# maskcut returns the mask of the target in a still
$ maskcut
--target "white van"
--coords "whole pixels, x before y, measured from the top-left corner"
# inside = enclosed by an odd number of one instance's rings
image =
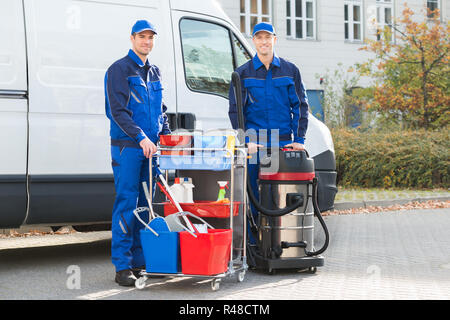
[[[110,223],[114,192],[110,153],[109,120],[105,117],[103,82],[106,69],[116,60],[126,55],[130,46],[129,36],[132,24],[139,19],[147,19],[157,27],[158,35],[149,60],[161,68],[164,90],[164,101],[168,108],[172,128],[198,129],[231,128],[228,116],[228,90],[232,71],[255,53],[216,1],[188,0],[9,0],[0,2],[0,228],[16,228],[20,226],[37,224],[50,226]],[[334,203],[336,175],[333,144],[329,130],[310,114],[306,143],[310,156],[315,157],[320,189],[320,202],[322,210],[330,209]]]

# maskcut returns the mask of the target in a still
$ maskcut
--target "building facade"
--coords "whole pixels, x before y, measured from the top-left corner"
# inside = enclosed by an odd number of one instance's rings
[[[276,54],[289,60],[297,65],[301,72],[311,105],[320,109],[320,95],[323,89],[320,82],[320,77],[327,73],[327,70],[334,71],[340,62],[344,68],[369,59],[369,53],[359,50],[367,39],[376,39],[377,28],[382,28],[396,18],[400,17],[405,3],[415,12],[415,19],[420,20],[426,19],[426,8],[434,9],[438,8],[441,13],[441,20],[448,21],[449,16],[450,0],[218,0],[224,10],[247,38],[251,45],[251,32],[255,24],[265,21],[273,24],[277,35]]]

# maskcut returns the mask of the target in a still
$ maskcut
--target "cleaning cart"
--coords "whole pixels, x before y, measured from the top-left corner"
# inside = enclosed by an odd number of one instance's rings
[[[141,232],[141,239],[147,269],[141,273],[135,284],[136,288],[143,289],[148,278],[152,276],[187,277],[210,279],[212,291],[218,290],[222,278],[236,276],[239,283],[243,281],[248,268],[246,258],[246,213],[247,207],[245,191],[247,168],[247,153],[245,148],[235,147],[235,136],[210,136],[196,135],[189,138],[177,136],[162,137],[157,153],[152,156],[157,157],[159,181],[157,185],[168,199],[162,203],[164,219],[153,211],[151,199],[153,181],[150,181],[149,208],[137,208],[135,215],[140,210],[149,210],[151,219],[148,224],[140,220],[146,226]],[[168,170],[175,170],[193,178],[195,186],[194,201],[190,203],[179,203],[171,192],[167,182]],[[217,181],[229,180],[229,201],[216,201],[217,191],[213,197],[211,190],[217,189]],[[152,168],[150,164],[150,180],[153,176]]]

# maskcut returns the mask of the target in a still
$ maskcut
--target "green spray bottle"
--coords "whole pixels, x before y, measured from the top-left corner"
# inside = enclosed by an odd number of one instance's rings
[[[219,191],[217,201],[219,201],[225,199],[226,192],[225,188],[228,188],[228,181],[217,181],[217,184],[218,182],[220,188]]]

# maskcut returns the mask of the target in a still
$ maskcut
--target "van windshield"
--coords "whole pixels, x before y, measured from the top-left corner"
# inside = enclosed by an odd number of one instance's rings
[[[217,24],[198,20],[186,19],[182,19],[180,23],[181,38],[185,70],[186,82],[188,86],[191,90],[216,94],[228,98],[229,86],[231,78],[231,74],[234,70],[232,43],[238,51],[236,40],[233,35],[233,43],[230,39],[230,34],[228,29]],[[239,63],[245,59],[242,53],[237,55]]]

